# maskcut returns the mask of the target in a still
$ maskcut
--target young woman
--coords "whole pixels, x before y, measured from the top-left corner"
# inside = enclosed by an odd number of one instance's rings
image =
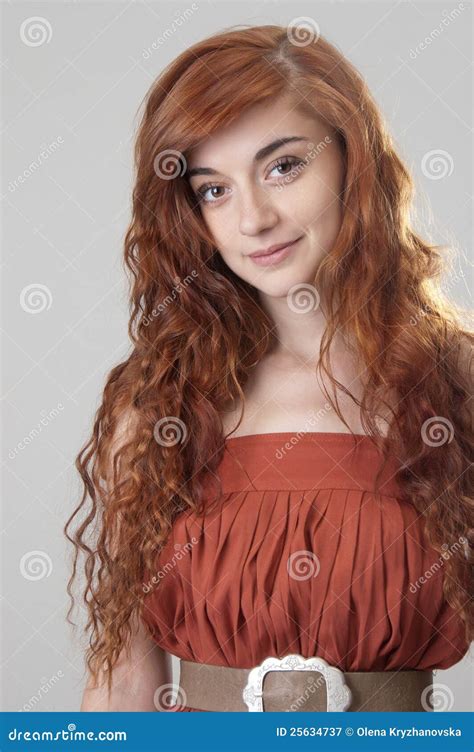
[[[110,372],[90,440],[76,461],[85,486],[82,501],[64,528],[76,551],[69,593],[81,550],[85,555],[89,679],[82,704],[83,710],[429,710],[434,669],[451,667],[467,652],[473,631],[470,529],[473,509],[472,333],[461,324],[459,311],[442,296],[437,280],[443,267],[441,254],[412,229],[409,213],[413,184],[361,75],[322,37],[303,39],[297,27],[264,26],[223,32],[192,46],[171,63],[149,90],[137,140],[133,217],[125,239],[125,260],[132,274],[131,355]],[[177,700],[169,704],[171,654],[182,660]]]

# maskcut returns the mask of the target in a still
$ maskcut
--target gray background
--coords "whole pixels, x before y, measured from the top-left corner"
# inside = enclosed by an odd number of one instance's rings
[[[2,202],[4,231],[2,309],[3,326],[2,683],[2,710],[78,711],[85,677],[83,661],[84,638],[74,635],[65,621],[70,551],[61,532],[65,521],[78,501],[81,487],[73,462],[90,428],[108,370],[129,352],[128,334],[127,284],[121,261],[123,238],[130,215],[132,169],[131,150],[140,102],[162,67],[193,42],[232,24],[288,23],[299,16],[315,18],[321,30],[361,70],[383,112],[401,154],[413,172],[417,187],[417,228],[433,242],[453,245],[457,250],[454,267],[443,283],[450,298],[470,308],[472,261],[468,257],[472,233],[472,44],[470,3],[398,2],[212,2],[196,0],[197,11],[161,44],[156,41],[192,3],[114,2],[2,3],[3,163]],[[472,649],[452,670],[436,672],[435,681],[449,684],[454,694],[453,710],[472,710]],[[28,44],[27,27],[21,25],[33,16],[46,18],[53,34],[41,44]],[[422,166],[430,151],[444,152],[425,170]],[[443,23],[453,9],[457,16]],[[74,612],[82,623],[84,610]]]

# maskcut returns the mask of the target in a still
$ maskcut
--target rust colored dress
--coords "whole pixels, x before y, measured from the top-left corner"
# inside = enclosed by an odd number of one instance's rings
[[[155,573],[160,573],[158,583],[145,598],[144,621],[150,625],[154,639],[165,651],[185,660],[242,668],[253,668],[269,656],[282,657],[290,653],[320,657],[345,672],[446,669],[459,661],[468,650],[461,619],[443,598],[441,556],[423,540],[423,520],[413,505],[397,498],[394,460],[385,468],[380,496],[373,494],[373,481],[382,455],[368,436],[358,435],[355,443],[351,433],[302,433],[283,432],[239,436],[227,439],[223,458],[218,468],[223,494],[218,506],[203,518],[186,510],[177,517],[168,541],[157,557]],[[196,711],[178,700],[169,711]]]

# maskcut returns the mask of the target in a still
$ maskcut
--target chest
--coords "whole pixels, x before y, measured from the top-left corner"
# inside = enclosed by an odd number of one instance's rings
[[[238,423],[243,404],[244,411],[242,420],[234,436],[253,433],[296,431],[338,432],[348,430],[333,408],[316,376],[316,369],[307,368],[280,366],[273,362],[264,365],[254,372],[244,389],[245,402],[231,405],[227,409],[222,416],[225,433],[232,431]],[[365,433],[361,423],[360,407],[339,389],[338,394],[339,408],[354,433]],[[362,395],[362,384],[353,369],[338,367],[335,377],[348,388],[358,400]],[[329,394],[333,395],[329,385]],[[328,378],[325,383],[329,384]]]

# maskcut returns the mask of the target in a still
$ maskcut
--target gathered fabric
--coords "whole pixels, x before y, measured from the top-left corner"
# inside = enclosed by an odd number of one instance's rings
[[[251,669],[270,656],[282,657],[292,652],[306,657],[317,656],[343,671],[443,670],[457,663],[468,651],[462,619],[443,598],[443,559],[424,539],[424,519],[410,502],[401,500],[396,480],[397,458],[391,458],[383,473],[380,493],[375,495],[374,480],[383,455],[369,437],[338,433],[273,433],[228,438],[218,472],[223,491],[218,505],[202,517],[187,509],[177,517],[168,540],[157,557],[155,570],[147,575],[154,583],[145,599],[143,618],[150,627],[155,641],[168,653],[188,661]],[[198,710],[179,702],[169,710],[192,712]],[[215,478],[209,478],[209,492],[216,492]]]

